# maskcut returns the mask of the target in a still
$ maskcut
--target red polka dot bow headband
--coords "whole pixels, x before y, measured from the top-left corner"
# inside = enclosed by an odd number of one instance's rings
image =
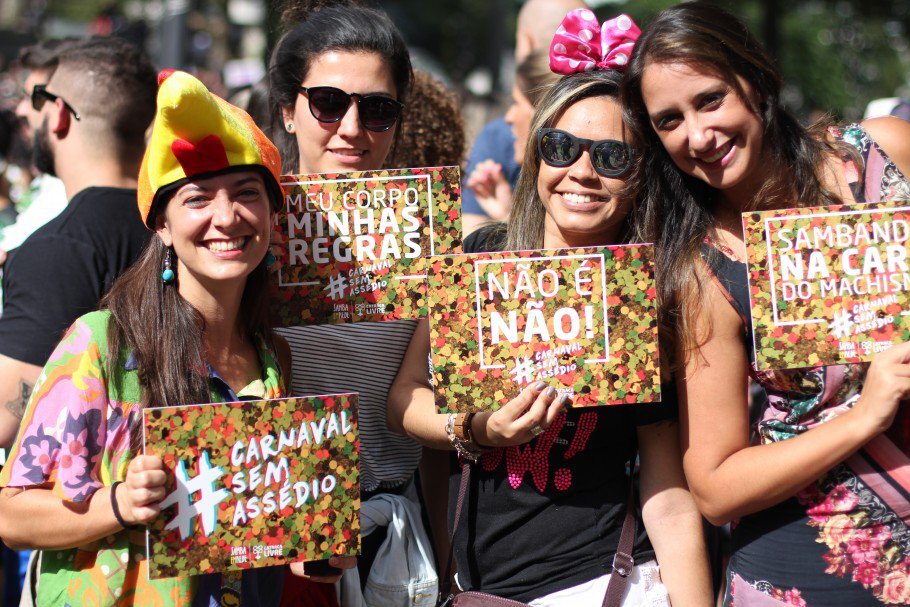
[[[634,44],[642,32],[628,15],[622,14],[600,26],[593,12],[586,9],[576,9],[569,12],[560,25],[551,44],[549,58],[551,70],[557,73],[565,75],[597,69],[612,69],[622,71],[630,59]]]

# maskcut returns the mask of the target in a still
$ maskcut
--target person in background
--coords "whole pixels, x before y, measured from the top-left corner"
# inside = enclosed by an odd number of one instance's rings
[[[511,197],[511,191],[517,182],[520,167],[514,156],[515,143],[511,128],[504,118],[497,118],[484,126],[472,144],[463,176],[462,201],[463,231],[466,236],[490,218],[478,200],[478,195],[489,199],[489,193],[494,192],[498,207],[506,206]],[[539,50],[545,53],[559,23],[568,11],[588,6],[583,0],[527,0],[519,11],[516,30],[515,62],[520,64],[532,51]],[[509,191],[505,190],[503,183],[508,183]],[[479,188],[480,194],[475,194],[474,188]]]
[[[558,80],[558,75],[550,70],[547,52],[538,50],[529,54],[516,68],[515,81],[512,90],[512,102],[504,117],[505,122],[509,125],[513,136],[513,150],[515,162],[519,165],[524,157],[529,135],[530,126],[536,105],[545,94],[550,86]],[[502,171],[502,166],[491,159],[479,163],[468,180],[468,187],[472,190],[477,202],[491,219],[497,221],[507,221],[511,207],[512,188]]]
[[[910,394],[910,343],[902,343],[876,355],[871,363],[758,372],[755,366],[742,212],[887,200],[910,200],[910,124],[891,116],[839,127],[825,120],[806,129],[781,106],[782,81],[774,63],[741,21],[715,4],[701,1],[680,4],[663,11],[649,24],[634,50],[624,84],[623,103],[644,160],[639,175],[643,214],[641,238],[655,242],[660,321],[677,369],[684,468],[692,493],[705,516],[715,525],[735,521],[724,605],[769,605],[865,607],[910,603],[910,544],[907,540],[908,482],[900,471],[910,469],[907,398]],[[769,395],[756,420],[750,422],[747,398],[750,374]]]
[[[27,193],[17,204],[18,214],[15,223],[0,230],[0,258],[4,258],[7,252],[21,245],[29,235],[59,214],[67,206],[67,198],[63,182],[49,173],[39,173],[31,182]],[[30,144],[32,167],[22,167],[26,170],[31,170],[36,161],[34,143],[35,131],[40,128],[41,112],[37,111],[32,96],[35,85],[46,85],[57,66],[57,55],[71,43],[73,39],[55,39],[24,48],[19,53],[18,64],[26,73],[21,99],[15,109],[23,139]]]
[[[45,84],[35,83],[30,94],[35,116],[31,117],[35,167],[41,173],[61,178],[69,201],[65,210],[38,230],[8,256],[3,273],[3,310],[0,326],[0,447],[10,445],[38,375],[65,330],[81,315],[96,308],[117,277],[138,257],[150,238],[135,209],[137,175],[145,144],[145,132],[154,114],[155,72],[147,58],[130,44],[113,38],[90,38],[59,47],[53,72]]]
[[[465,139],[464,124],[457,96],[429,73],[415,69],[406,105],[403,110],[394,143],[384,165],[390,168],[409,168],[435,166],[461,166],[465,150]]]

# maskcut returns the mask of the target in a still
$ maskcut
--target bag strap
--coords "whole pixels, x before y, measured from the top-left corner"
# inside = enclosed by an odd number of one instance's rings
[[[613,560],[612,569],[602,607],[620,607],[624,593],[634,566],[634,544],[637,533],[637,520],[635,514],[634,480],[633,471],[638,450],[634,450],[630,462],[630,470],[626,505],[623,524],[617,549]],[[451,581],[455,539],[460,526],[461,514],[469,487],[471,472],[471,462],[463,461],[462,472],[454,518],[452,536],[452,548],[449,553],[439,596],[443,600],[450,598],[452,587]]]
[[[634,468],[637,451],[635,449],[630,460],[630,471],[624,520],[617,549],[613,559],[612,570],[602,607],[620,607],[622,603],[624,592],[635,564],[633,555],[635,538],[637,534],[637,520],[635,514],[634,475]]]
[[[448,554],[444,577],[441,582],[440,586],[441,590],[439,594],[440,599],[445,600],[452,594],[452,570],[454,554],[454,539],[457,534],[460,523],[461,513],[470,481],[471,464],[465,459],[462,464],[462,472],[455,512],[453,525],[452,538],[452,545]]]

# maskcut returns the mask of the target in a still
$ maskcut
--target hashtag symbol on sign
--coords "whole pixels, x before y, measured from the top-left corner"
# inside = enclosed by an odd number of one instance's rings
[[[840,338],[849,336],[850,330],[853,325],[850,314],[847,310],[842,310],[835,312],[833,320],[829,324],[829,330],[835,337]]]
[[[328,286],[323,289],[330,292],[329,293],[330,298],[334,300],[341,299],[344,295],[345,289],[347,286],[347,282],[343,275],[339,274],[338,276],[330,277]]]
[[[517,384],[522,385],[531,381],[533,373],[534,365],[529,356],[525,356],[516,359],[515,366],[510,373]]]
[[[193,478],[189,479],[184,461],[180,460],[175,471],[176,487],[161,503],[162,510],[176,504],[177,512],[173,519],[166,524],[165,530],[178,529],[183,541],[192,534],[193,520],[198,516],[201,521],[203,533],[208,536],[214,531],[217,521],[217,505],[230,495],[225,488],[215,490],[215,482],[223,476],[222,468],[211,466],[208,452],[202,451],[198,464],[198,474]],[[191,497],[198,492],[200,497],[194,502]]]

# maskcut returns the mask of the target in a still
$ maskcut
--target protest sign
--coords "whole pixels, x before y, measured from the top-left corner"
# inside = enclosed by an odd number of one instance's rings
[[[442,412],[496,410],[510,400],[529,384],[544,381],[571,396],[574,407],[660,401],[660,381],[651,245],[624,245],[599,248],[432,256],[428,273],[429,320],[436,405]]]
[[[426,256],[459,252],[461,243],[460,200],[460,171],[458,166],[359,172],[355,173],[290,176],[283,179],[286,194],[284,209],[275,215],[272,232],[273,254],[277,260],[270,269],[272,287],[273,317],[277,326],[390,320],[425,316]]]
[[[907,247],[910,236],[910,207],[905,203],[883,202],[743,213],[743,222],[748,253],[749,279],[755,357],[759,369],[783,369],[868,361],[879,351],[910,338],[909,302],[910,278],[908,272]]]
[[[326,559],[333,555],[356,555],[359,551],[359,512],[357,394],[335,395],[144,409],[144,452],[161,456],[169,473],[161,515],[146,528],[150,578],[183,576],[275,565],[294,561]]]

